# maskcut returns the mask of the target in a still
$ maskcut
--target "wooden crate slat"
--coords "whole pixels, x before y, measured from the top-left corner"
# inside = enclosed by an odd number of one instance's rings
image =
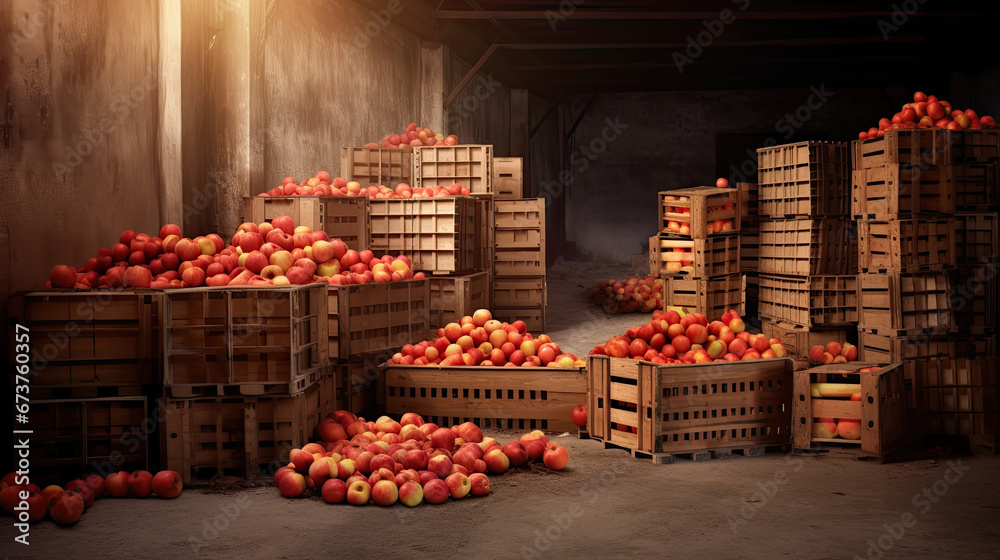
[[[719,317],[730,309],[735,309],[742,317],[745,309],[745,276],[739,274],[708,278],[682,277],[668,277],[664,279],[664,287],[663,291],[664,305],[684,307],[690,312],[701,313],[711,318]]]
[[[760,216],[777,217],[801,216],[802,217],[847,215],[850,211],[850,160],[848,143],[838,142],[820,142],[812,141],[758,149],[758,180],[759,212]]]
[[[858,278],[859,324],[864,327],[898,331],[897,335],[914,334],[929,329],[949,329],[955,325],[949,298],[951,287],[948,274],[944,272],[920,273],[859,274]]]
[[[887,165],[880,167],[865,169],[855,169],[852,174],[852,214],[856,220],[866,219],[887,220],[902,215],[925,214],[952,214],[955,210],[955,198],[954,169],[951,165],[922,168],[918,167],[906,167],[898,165]]]
[[[825,345],[829,342],[837,342],[842,345],[847,341],[846,329],[842,327],[825,328],[821,326],[814,328],[808,328],[800,325],[784,322],[762,321],[762,333],[769,338],[777,338],[784,346],[789,355],[808,358],[809,350],[816,345]]]
[[[429,286],[430,329],[434,329],[452,322],[458,322],[463,316],[472,315],[476,310],[481,308],[490,309],[492,291],[488,271],[461,276],[428,276]]]
[[[789,220],[785,219],[765,221],[760,224],[759,272],[766,274],[794,276],[856,274],[858,265],[857,239],[854,223],[845,219]]]
[[[414,156],[413,149],[409,147],[399,148],[342,148],[341,173],[346,180],[359,182],[363,188],[375,185],[383,185],[394,189],[399,183],[412,184],[414,168]]]
[[[859,247],[859,271],[864,272],[892,271],[899,272],[912,272],[922,270],[939,270],[956,265],[956,249],[955,220],[950,218],[933,219],[876,221],[858,221]]]
[[[494,190],[493,181],[493,147],[489,145],[460,145],[456,146],[434,146],[413,148],[413,187],[446,186],[455,183],[461,184],[474,194],[492,194]]]
[[[494,192],[498,200],[505,199],[519,199],[524,195],[523,188],[523,158],[519,157],[494,157],[493,178]]]
[[[761,317],[774,322],[787,322],[805,327],[842,325],[857,322],[857,277],[852,275],[831,275],[803,277],[780,277],[760,274],[759,311]]]
[[[741,247],[740,235],[736,234],[713,236],[707,239],[690,239],[659,234],[649,238],[650,275],[657,277],[692,275],[697,277],[718,276],[740,273],[741,265],[740,255]]]

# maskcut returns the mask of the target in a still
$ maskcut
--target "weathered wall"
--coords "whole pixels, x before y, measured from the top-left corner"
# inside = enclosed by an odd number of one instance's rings
[[[465,87],[447,110],[447,129],[444,133],[457,135],[461,144],[493,144],[495,157],[506,157],[510,155],[510,89],[497,81],[490,75],[480,71]],[[446,78],[447,87],[445,93],[446,97],[465,76],[473,65],[452,55]]]
[[[6,0],[0,3],[0,75],[5,107],[0,119],[0,186],[0,281],[7,293],[40,286],[55,263],[80,264],[104,246],[109,246],[125,228],[152,231],[160,225],[160,190],[157,168],[158,100],[158,3],[154,0],[112,0],[97,2]]]

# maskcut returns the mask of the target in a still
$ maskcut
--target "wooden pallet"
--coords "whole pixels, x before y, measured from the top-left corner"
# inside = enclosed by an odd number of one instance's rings
[[[495,195],[497,200],[514,199],[520,199],[524,195],[523,182],[523,158],[519,157],[495,157],[493,169],[493,186]]]
[[[411,147],[397,148],[373,148],[355,147],[357,148],[342,148],[341,173],[346,180],[359,182],[363,188],[375,185],[383,185],[394,189],[399,183],[412,184],[414,168],[414,153]]]
[[[393,350],[412,342],[426,339],[431,333],[431,281],[427,278],[400,282],[374,283],[340,286],[327,286],[327,306],[328,312],[326,326],[328,355],[333,359],[347,360],[356,355]]]
[[[956,240],[956,221],[949,217],[941,217],[916,220],[906,219],[886,221],[858,221],[859,247],[859,271],[864,272],[911,272],[941,270],[952,267],[957,263]]]
[[[763,320],[775,322],[785,322],[806,327],[846,325],[857,322],[857,277],[853,275],[828,275],[804,277],[782,277],[760,274],[759,313]]]
[[[950,300],[952,286],[947,272],[941,272],[914,273],[860,274],[858,280],[859,324],[869,330],[877,329],[884,334],[903,336],[935,331],[942,334],[955,325]]]
[[[760,223],[759,271],[765,274],[793,276],[857,274],[858,261],[857,238],[854,222],[844,219],[823,219],[803,220],[773,220]]]
[[[492,285],[488,270],[468,275],[456,276],[428,276],[430,295],[430,321],[429,326],[432,330],[452,322],[457,322],[464,316],[470,316],[478,309],[490,309],[492,298]]]
[[[693,461],[702,461],[720,459],[728,459],[735,456],[754,457],[763,456],[767,453],[786,452],[791,448],[789,444],[729,447],[666,453],[651,453],[606,442],[602,442],[605,449],[616,449],[626,451],[634,458],[644,460],[649,460],[655,464],[674,464],[678,458]]]
[[[758,149],[758,174],[760,215],[770,217],[788,217],[841,216],[850,213],[850,164],[848,144],[841,142],[821,142],[811,141]]]
[[[727,234],[731,231],[740,231],[741,203],[741,196],[737,188],[697,187],[658,192],[659,229],[664,233],[674,233],[667,227],[670,222],[690,224],[690,234],[684,236],[695,239],[704,239],[711,235]],[[716,221],[732,221],[732,230],[714,232],[711,224]]]
[[[960,213],[955,216],[955,228],[956,262],[964,264],[972,264],[991,259],[1000,259],[1000,223],[997,212],[990,213]]]
[[[649,238],[649,251],[650,273],[653,277],[684,276],[707,277],[741,273],[741,262],[740,258],[741,242],[738,232],[727,235],[712,236],[707,239],[694,239],[664,234],[655,235]]]
[[[454,274],[488,269],[487,254],[483,249],[488,243],[488,231],[483,228],[489,201],[467,196],[419,199],[391,199],[370,201],[370,249],[378,253],[405,254],[411,259],[412,269],[440,274]]]
[[[413,157],[413,187],[425,187],[437,185],[446,186],[455,183],[461,184],[474,194],[490,194],[494,193],[493,180],[493,145],[459,145],[457,146],[441,146],[415,147]]]
[[[955,210],[955,195],[954,168],[950,166],[937,166],[925,168],[888,165],[882,167],[854,170],[852,174],[852,202],[851,213],[856,220],[890,220],[905,216],[929,214],[952,214]]]
[[[331,239],[340,239],[352,249],[359,251],[367,249],[369,244],[368,198],[363,196],[355,197],[244,197],[244,211],[242,221],[259,224],[272,221],[275,217],[285,215],[291,217],[296,226],[306,226],[313,230],[326,232]]]

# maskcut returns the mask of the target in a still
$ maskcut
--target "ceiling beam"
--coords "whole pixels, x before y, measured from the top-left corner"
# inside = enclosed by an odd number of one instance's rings
[[[463,78],[452,91],[445,100],[444,107],[447,110],[465,87],[475,76],[478,72],[489,59],[497,49],[497,45],[493,44],[486,50],[480,58],[470,69]]]
[[[557,10],[540,11],[514,10],[439,10],[436,17],[440,20],[482,19],[499,20],[547,20],[555,16],[583,20],[668,20],[687,21],[719,18],[721,11],[672,11],[650,10],[594,10],[578,9],[569,15],[561,16]],[[892,17],[893,11],[779,11],[761,12],[732,10],[738,19],[753,20],[791,20],[836,19]],[[996,14],[940,13],[915,12],[909,17],[927,17],[968,18],[985,17]]]
[[[885,44],[885,39],[880,35],[865,37],[818,37],[795,39],[769,39],[726,41],[716,41],[706,48],[739,48],[765,46],[813,46],[863,44]],[[513,50],[594,50],[617,49],[641,49],[645,50],[664,49],[682,49],[687,47],[688,43],[676,43],[505,43],[496,45],[501,48]],[[923,36],[901,36],[892,38],[894,42],[922,43],[927,39]]]

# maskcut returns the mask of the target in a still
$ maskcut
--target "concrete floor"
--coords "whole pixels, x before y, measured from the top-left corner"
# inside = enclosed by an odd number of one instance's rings
[[[1000,558],[1000,457],[952,458],[930,454],[920,461],[881,465],[841,459],[790,456],[782,454],[657,465],[567,434],[553,437],[570,450],[570,467],[558,473],[542,470],[512,472],[491,478],[491,496],[413,509],[329,505],[316,498],[286,500],[273,488],[258,488],[230,496],[187,491],[178,500],[99,500],[72,529],[45,522],[32,527],[30,548],[12,542],[15,533],[9,518],[0,527],[3,554],[10,558],[317,558],[321,557],[510,558],[598,558],[602,557],[782,559],[882,558],[887,559]],[[641,320],[640,315],[611,317],[592,314],[585,303],[591,286],[615,272],[585,267],[556,266],[550,277],[549,332],[564,348],[579,354]],[[519,434],[490,432],[504,443]]]

